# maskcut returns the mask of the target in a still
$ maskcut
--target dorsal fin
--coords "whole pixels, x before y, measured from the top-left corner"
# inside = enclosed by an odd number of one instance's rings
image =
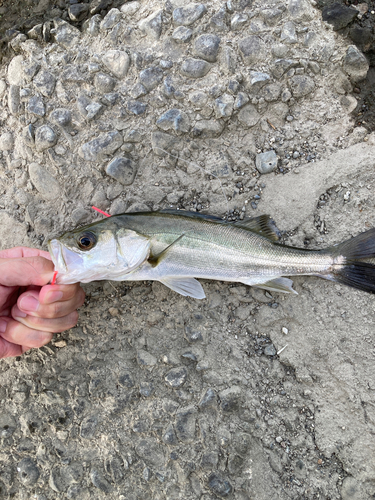
[[[279,241],[280,233],[274,222],[269,215],[262,215],[256,217],[237,221],[232,224],[238,227],[258,234],[270,240],[275,242]]]
[[[210,220],[223,223],[227,223],[228,222],[224,220],[219,217],[211,215],[204,214],[202,213],[189,211],[187,210],[167,209],[163,209],[158,212],[173,215],[183,216],[193,218],[198,218],[203,219]]]

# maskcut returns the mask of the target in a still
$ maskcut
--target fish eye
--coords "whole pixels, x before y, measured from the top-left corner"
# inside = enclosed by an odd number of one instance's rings
[[[80,249],[85,250],[89,250],[93,248],[96,244],[97,243],[97,239],[95,235],[91,232],[86,232],[82,234],[79,237],[77,242]]]

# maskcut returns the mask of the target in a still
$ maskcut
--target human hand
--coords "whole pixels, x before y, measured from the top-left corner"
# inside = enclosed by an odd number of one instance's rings
[[[79,284],[63,285],[48,285],[54,275],[54,267],[49,252],[23,247],[17,247],[7,250],[0,251],[0,358],[18,356],[29,349],[42,346],[50,342],[54,333],[61,332],[76,325],[78,318],[77,308],[83,305],[85,294]]]

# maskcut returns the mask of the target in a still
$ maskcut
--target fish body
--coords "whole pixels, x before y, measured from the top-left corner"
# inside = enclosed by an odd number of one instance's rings
[[[371,249],[367,248],[363,257],[357,247],[363,245],[363,236],[359,235],[353,256],[347,242],[332,248],[321,250],[307,250],[278,244],[277,229],[267,215],[232,223],[224,221],[216,217],[181,211],[163,211],[124,214],[114,216],[70,232],[50,242],[49,247],[58,275],[58,283],[86,282],[101,279],[128,281],[145,280],[157,280],[181,294],[204,299],[204,292],[197,278],[235,282],[288,293],[296,293],[292,288],[292,282],[284,276],[314,275],[356,286],[342,275],[352,257],[369,258],[375,256],[375,230],[367,231],[365,241],[371,240]],[[375,268],[372,264],[361,262],[361,271]],[[357,288],[367,289],[365,283],[357,283]],[[370,287],[375,289],[375,281]]]

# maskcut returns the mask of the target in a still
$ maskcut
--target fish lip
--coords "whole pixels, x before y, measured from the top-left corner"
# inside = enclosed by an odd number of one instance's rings
[[[67,266],[63,255],[62,248],[62,247],[59,241],[55,239],[48,241],[48,249],[52,259],[52,261],[55,267],[55,270],[60,273],[64,273],[67,272]]]

